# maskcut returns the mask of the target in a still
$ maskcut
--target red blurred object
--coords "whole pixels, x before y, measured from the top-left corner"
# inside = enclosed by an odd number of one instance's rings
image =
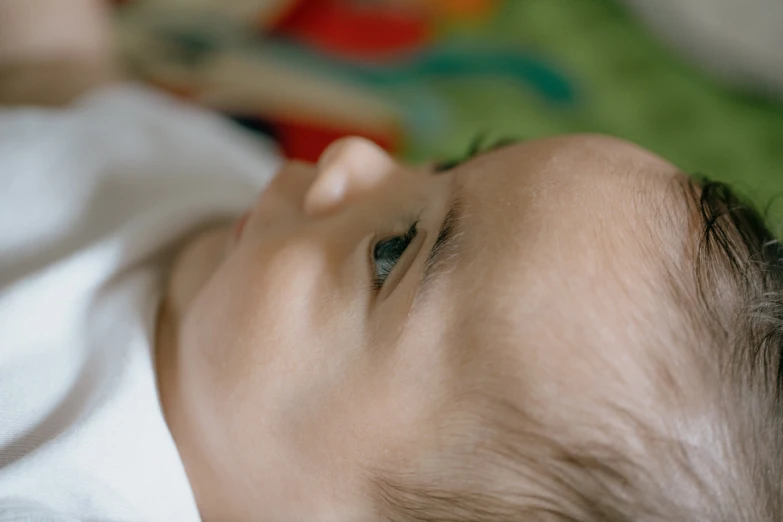
[[[374,59],[392,56],[419,48],[429,40],[432,34],[430,22],[424,13],[385,6],[368,6],[354,0],[307,0],[300,3],[281,19],[275,28],[278,32],[337,55],[351,58]]]
[[[370,139],[389,152],[395,152],[400,141],[399,136],[392,136],[388,134],[374,134],[361,130],[352,131],[345,129],[337,129],[324,126],[320,126],[310,123],[274,121],[273,125],[280,145],[286,157],[293,159],[315,162],[330,143],[339,138],[358,135]]]

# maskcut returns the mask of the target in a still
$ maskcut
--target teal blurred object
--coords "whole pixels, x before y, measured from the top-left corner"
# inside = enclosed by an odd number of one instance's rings
[[[336,75],[380,89],[421,82],[431,79],[459,81],[466,78],[487,77],[526,84],[539,93],[542,102],[564,104],[573,103],[575,96],[574,88],[564,76],[549,64],[543,62],[534,54],[527,54],[518,49],[478,42],[469,43],[456,39],[439,43],[422,51],[379,63],[353,61],[326,55],[300,45],[289,43],[268,43],[264,46],[265,52],[272,52],[287,60],[326,74]]]

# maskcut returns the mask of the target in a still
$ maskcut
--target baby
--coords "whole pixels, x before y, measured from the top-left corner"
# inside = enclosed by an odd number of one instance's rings
[[[39,89],[47,95],[0,113],[0,520],[434,522],[535,521],[780,521],[783,517],[783,270],[780,247],[757,214],[721,184],[693,181],[662,159],[632,144],[599,135],[560,137],[502,147],[433,170],[401,165],[369,141],[353,137],[333,143],[315,166],[291,161],[280,166],[275,154],[211,115],[135,85],[117,83],[98,53],[83,62],[45,60],[47,71],[93,70],[80,81],[6,89],[6,102]],[[94,0],[40,2],[4,0],[0,20],[38,4],[95,12]],[[44,74],[33,65],[15,68],[15,86]],[[68,100],[61,109],[32,108],[30,102]]]

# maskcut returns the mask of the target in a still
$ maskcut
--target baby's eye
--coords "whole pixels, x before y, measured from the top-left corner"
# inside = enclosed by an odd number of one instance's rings
[[[397,236],[377,242],[373,249],[373,260],[374,270],[373,289],[380,290],[394,267],[397,263],[406,249],[416,236],[418,222],[414,222],[405,234]]]

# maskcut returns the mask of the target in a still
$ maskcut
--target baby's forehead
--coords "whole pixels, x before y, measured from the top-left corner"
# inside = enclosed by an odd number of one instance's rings
[[[658,347],[676,345],[684,328],[675,289],[693,265],[690,251],[692,211],[685,188],[686,180],[673,166],[622,144],[601,148],[603,141],[559,145],[555,148],[522,151],[515,157],[498,157],[483,166],[485,180],[479,183],[464,178],[465,197],[464,242],[460,260],[440,295],[450,310],[461,381],[490,381],[493,387],[515,389],[521,397],[533,395],[537,402],[546,406],[568,404],[575,409],[608,396],[624,396],[637,407],[650,407],[660,402],[657,378],[660,361]],[[527,163],[520,175],[513,170],[524,159]]]
[[[487,157],[485,162],[478,162],[459,179],[464,210],[461,225],[461,245],[458,269],[453,275],[464,283],[456,286],[478,298],[513,300],[530,288],[557,289],[571,295],[597,285],[608,288],[619,282],[634,286],[664,265],[684,265],[686,256],[691,253],[694,209],[687,190],[688,180],[672,165],[632,145],[610,139],[588,137],[574,142],[558,139],[529,144]]]
[[[634,145],[611,138],[589,136],[543,140],[508,148],[485,156],[465,166],[456,176],[464,211],[464,236],[466,264],[493,265],[511,272],[523,272],[503,265],[532,261],[531,252],[537,252],[546,259],[598,255],[619,260],[660,245],[654,243],[676,243],[686,229],[691,211],[686,200],[682,175],[673,165]]]

